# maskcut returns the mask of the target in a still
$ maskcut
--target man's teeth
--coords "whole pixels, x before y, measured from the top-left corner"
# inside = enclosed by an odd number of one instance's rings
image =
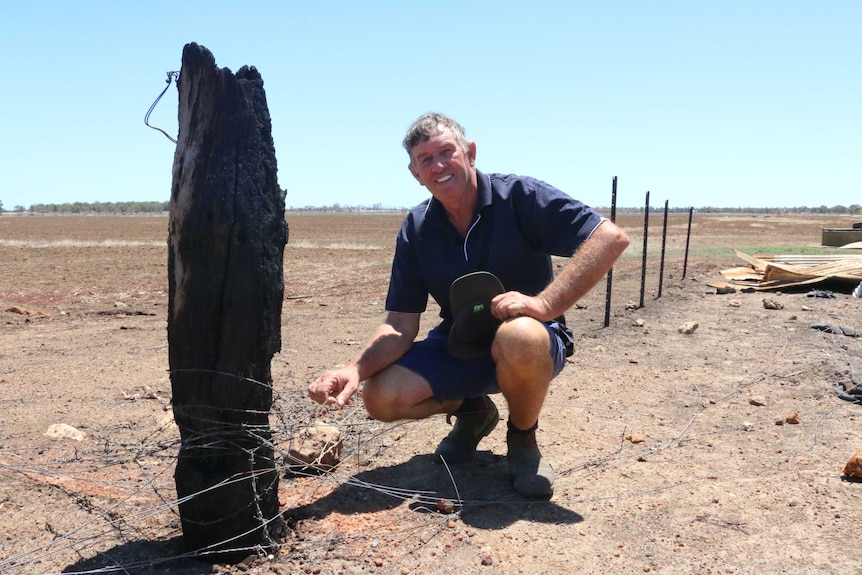
[[[453,177],[451,174],[446,176],[445,176],[436,180],[437,183],[443,183],[447,181]]]

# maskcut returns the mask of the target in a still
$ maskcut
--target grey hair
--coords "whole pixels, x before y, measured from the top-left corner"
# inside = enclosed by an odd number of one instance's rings
[[[432,112],[428,112],[419,117],[410,127],[407,132],[402,144],[410,157],[412,163],[413,160],[412,153],[413,148],[420,143],[428,141],[433,134],[439,129],[444,128],[448,128],[455,138],[458,144],[465,153],[469,148],[469,143],[466,137],[464,128],[455,120],[445,115]]]

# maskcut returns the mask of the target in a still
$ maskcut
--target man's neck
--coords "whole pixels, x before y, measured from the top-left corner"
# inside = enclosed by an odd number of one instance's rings
[[[474,185],[471,190],[459,198],[457,204],[451,205],[443,205],[449,220],[458,232],[463,236],[465,236],[473,222],[476,210],[478,199],[478,190]]]

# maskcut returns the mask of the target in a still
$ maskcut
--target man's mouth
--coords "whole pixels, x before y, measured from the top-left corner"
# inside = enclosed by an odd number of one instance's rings
[[[437,183],[443,183],[447,181],[453,177],[452,173],[448,175],[444,176],[434,181]]]

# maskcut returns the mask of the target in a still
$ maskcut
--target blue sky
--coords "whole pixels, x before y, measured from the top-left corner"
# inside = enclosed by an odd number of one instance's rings
[[[302,1],[65,2],[6,2],[0,10],[0,50],[5,62],[0,101],[0,200],[6,210],[38,203],[169,200],[174,144],[143,124],[144,113],[165,85],[166,72],[180,69],[183,45],[193,41],[210,49],[220,67],[256,66],[264,78],[282,187],[288,189],[287,206],[358,205],[413,206],[428,195],[409,175],[400,142],[410,121],[430,109],[455,116],[477,144],[477,166],[483,171],[535,175],[594,206],[609,206],[612,177],[619,177],[618,204],[639,207],[649,189],[653,205],[744,207],[847,205],[862,203],[862,2],[821,0],[665,2],[497,1]],[[176,134],[177,94],[173,85],[152,115],[150,122]]]

